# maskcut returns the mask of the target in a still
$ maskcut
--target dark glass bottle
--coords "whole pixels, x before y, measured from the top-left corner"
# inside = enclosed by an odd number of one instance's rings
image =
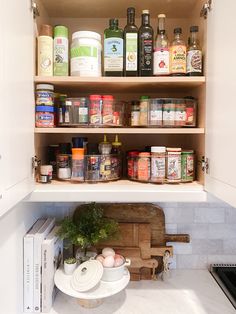
[[[187,52],[187,75],[190,76],[201,76],[202,74],[202,51],[198,38],[198,26],[191,26],[190,29],[190,37]]]
[[[152,76],[153,74],[153,29],[150,25],[150,17],[149,10],[143,10],[142,13],[142,24],[139,29],[138,35],[139,39],[139,70],[139,76]]]
[[[118,19],[110,19],[109,22],[109,28],[105,29],[104,34],[104,75],[107,76],[123,76],[123,52],[124,54],[123,47],[123,30],[119,28],[118,27]]]
[[[138,76],[138,29],[136,25],[135,24],[135,9],[131,7],[127,9],[127,25],[125,26],[124,33],[124,76]]]

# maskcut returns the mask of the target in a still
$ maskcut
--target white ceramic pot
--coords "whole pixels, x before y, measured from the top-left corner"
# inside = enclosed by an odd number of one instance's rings
[[[77,262],[73,264],[69,264],[64,261],[64,271],[66,275],[72,275],[75,270],[77,266]]]
[[[130,259],[125,259],[124,257],[124,263],[121,265],[117,267],[104,267],[103,265],[103,274],[101,279],[102,281],[111,282],[116,281],[122,279],[122,278],[127,271],[126,266],[130,266],[131,264],[131,263]]]

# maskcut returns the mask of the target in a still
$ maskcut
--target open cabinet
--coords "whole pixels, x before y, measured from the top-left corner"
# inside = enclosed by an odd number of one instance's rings
[[[110,4],[107,0],[85,2],[72,0],[62,1],[48,0],[34,1],[41,16],[33,20],[33,13],[27,1],[24,2],[25,8],[15,0],[4,9],[4,26],[8,31],[3,53],[4,79],[3,86],[7,92],[4,101],[7,108],[7,116],[12,120],[6,119],[3,123],[4,136],[0,162],[4,175],[0,185],[1,193],[0,207],[2,213],[26,196],[28,201],[90,201],[115,202],[202,201],[207,199],[207,190],[236,207],[236,200],[234,196],[236,187],[235,172],[233,165],[235,147],[233,141],[229,144],[228,138],[236,133],[235,123],[233,123],[235,109],[232,99],[234,84],[232,70],[236,62],[231,56],[235,44],[225,29],[235,29],[235,22],[231,13],[236,5],[233,0],[229,0],[227,6],[218,0],[212,1],[183,0],[171,1],[146,1],[145,5],[136,0],[128,4],[124,1]],[[67,25],[70,36],[76,30],[92,30],[102,34],[108,23],[109,17],[118,17],[122,28],[126,25],[126,5],[133,5],[136,9],[136,16],[139,17],[143,8],[149,9],[152,17],[151,24],[156,32],[157,14],[165,12],[167,16],[167,32],[171,41],[174,26],[182,26],[185,42],[191,25],[199,25],[201,44],[203,48],[205,74],[201,77],[130,77],[110,78],[106,77],[96,78],[74,77],[37,77],[34,70],[35,40],[39,26],[43,23]],[[78,184],[55,182],[45,185],[32,183],[33,179],[31,158],[35,155],[44,161],[45,157],[44,153],[47,145],[70,140],[72,136],[80,134],[101,141],[104,132],[113,138],[115,134],[119,134],[125,151],[132,148],[134,142],[137,149],[149,145],[160,145],[195,149],[198,159],[197,182],[175,185],[158,185],[138,183],[125,180],[110,183],[86,184]],[[199,107],[198,114],[198,124],[196,128],[167,129],[143,128],[96,129],[88,128],[69,128],[33,129],[34,119],[34,93],[33,83],[52,83],[56,90],[71,96],[84,96],[94,93],[111,93],[118,98],[137,99],[142,95],[147,94],[152,97],[181,97],[189,95],[198,98]],[[22,36],[22,40],[18,46],[18,54],[23,62],[19,62],[10,55],[14,52],[14,37],[17,43]],[[13,31],[9,16],[16,11],[16,20],[20,20],[18,28]],[[212,3],[206,20],[200,16],[202,6]],[[209,159],[209,166],[205,174],[201,161],[203,156]],[[20,7],[18,11],[9,8],[16,5]],[[228,26],[221,27],[223,19]],[[136,19],[136,24],[140,26],[140,19]]]

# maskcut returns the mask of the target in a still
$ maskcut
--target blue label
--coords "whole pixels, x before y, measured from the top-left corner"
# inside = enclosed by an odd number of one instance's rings
[[[105,39],[104,44],[104,51],[105,57],[118,57],[123,56],[123,39],[121,38],[111,37],[113,38],[109,38]]]

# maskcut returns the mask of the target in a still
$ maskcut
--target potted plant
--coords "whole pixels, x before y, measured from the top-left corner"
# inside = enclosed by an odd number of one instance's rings
[[[68,275],[72,275],[75,269],[76,269],[77,263],[76,259],[73,257],[71,257],[64,260],[64,272]]]
[[[67,217],[61,222],[58,234],[60,238],[68,240],[71,245],[79,246],[82,252],[81,256],[77,251],[77,256],[82,262],[88,260],[90,257],[88,253],[88,249],[98,244],[100,241],[105,240],[116,235],[118,231],[118,223],[112,219],[106,218],[103,215],[103,211],[102,207],[98,204],[94,203],[86,204],[77,207],[72,217]]]

